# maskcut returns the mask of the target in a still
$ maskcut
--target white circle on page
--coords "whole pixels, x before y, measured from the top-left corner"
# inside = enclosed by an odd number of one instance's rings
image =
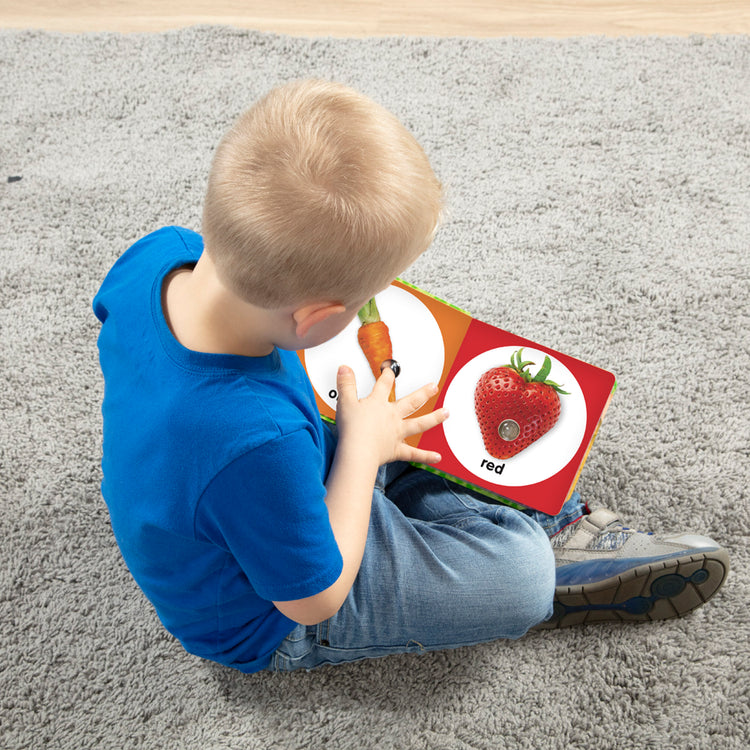
[[[393,350],[393,359],[399,363],[401,370],[395,382],[396,398],[400,398],[431,382],[437,384],[442,376],[445,358],[444,343],[440,329],[430,310],[414,295],[398,287],[391,286],[375,297],[381,319],[388,326]],[[375,383],[375,379],[365,356],[358,343],[357,332],[360,326],[359,318],[355,317],[345,329],[332,339],[318,346],[305,351],[305,366],[314,389],[325,403],[336,410],[336,376],[339,365],[347,365],[353,370],[356,378],[358,397],[363,398],[370,394]]]
[[[580,447],[586,428],[586,404],[580,385],[567,367],[550,356],[553,365],[548,378],[557,383],[569,394],[560,396],[561,410],[558,422],[543,436],[516,455],[508,459],[499,459],[490,455],[485,448],[474,406],[474,394],[477,383],[483,374],[493,368],[508,365],[513,354],[518,350],[518,346],[497,348],[482,353],[465,364],[450,383],[446,393],[444,405],[450,412],[450,417],[443,425],[446,440],[459,462],[474,476],[499,486],[522,486],[543,481],[554,475],[568,464]],[[535,362],[530,371],[535,374],[543,364],[545,353],[525,346],[522,359]],[[498,474],[482,466],[483,459],[495,466],[505,464],[502,473]]]

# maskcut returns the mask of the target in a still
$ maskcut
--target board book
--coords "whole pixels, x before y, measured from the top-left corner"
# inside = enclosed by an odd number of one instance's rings
[[[572,492],[617,384],[613,373],[475,319],[468,313],[398,279],[376,297],[369,313],[386,325],[392,349],[390,358],[397,361],[401,370],[395,382],[395,398],[402,398],[430,381],[438,385],[438,394],[421,407],[413,417],[445,406],[451,414],[444,423],[408,440],[413,445],[440,453],[443,459],[434,466],[420,466],[478,491],[496,501],[556,514]],[[369,362],[358,335],[368,318],[360,314],[341,333],[319,346],[298,352],[312,384],[321,416],[334,422],[336,405],[336,375],[339,365],[346,364],[354,370],[360,399],[371,392],[377,371],[374,363]]]

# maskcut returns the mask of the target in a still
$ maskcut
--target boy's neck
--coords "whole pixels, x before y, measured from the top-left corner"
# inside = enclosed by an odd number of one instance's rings
[[[244,302],[229,293],[216,276],[214,268],[204,252],[194,268],[181,268],[171,273],[164,282],[162,293],[162,305],[166,321],[176,339],[186,348],[199,352],[260,357],[269,355],[275,347],[271,336],[273,330],[267,311]]]

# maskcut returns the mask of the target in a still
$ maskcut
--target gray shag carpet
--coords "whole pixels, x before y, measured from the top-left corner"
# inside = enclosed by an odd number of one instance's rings
[[[15,748],[312,748],[745,748],[750,729],[750,659],[748,535],[750,172],[750,37],[604,39],[300,39],[221,27],[198,27],[150,36],[0,31],[0,510],[0,747]],[[723,590],[708,605],[683,619],[645,625],[592,625],[447,652],[400,656],[298,674],[245,676],[192,658],[164,631],[120,559],[99,492],[101,382],[96,353],[97,325],[89,304],[110,264],[139,236],[171,222],[198,229],[207,168],[216,142],[236,115],[275,83],[314,75],[351,83],[393,110],[420,139],[449,191],[449,214],[433,246],[404,276],[486,320],[615,371],[620,386],[578,486],[592,505],[615,507],[630,525],[655,531],[690,530],[711,534],[730,550],[733,569]]]

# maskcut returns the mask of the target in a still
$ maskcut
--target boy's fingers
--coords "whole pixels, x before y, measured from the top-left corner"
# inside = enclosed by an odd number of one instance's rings
[[[352,399],[357,400],[357,394],[356,379],[353,370],[347,366],[341,365],[337,372],[337,379],[338,401],[348,401]]]
[[[405,420],[404,425],[404,433],[406,437],[412,436],[426,431],[445,421],[449,415],[448,410],[443,408],[413,419]]]
[[[420,450],[407,445],[399,459],[410,462],[432,465],[438,463],[442,460],[442,456],[438,452],[430,451]]]
[[[431,398],[437,393],[438,389],[434,384],[428,384],[399,400],[399,403],[403,416],[406,417],[418,410]]]
[[[380,376],[377,378],[376,383],[373,389],[373,394],[384,394],[386,398],[391,391],[395,380],[395,375],[393,371],[390,367],[386,367],[381,372]]]

